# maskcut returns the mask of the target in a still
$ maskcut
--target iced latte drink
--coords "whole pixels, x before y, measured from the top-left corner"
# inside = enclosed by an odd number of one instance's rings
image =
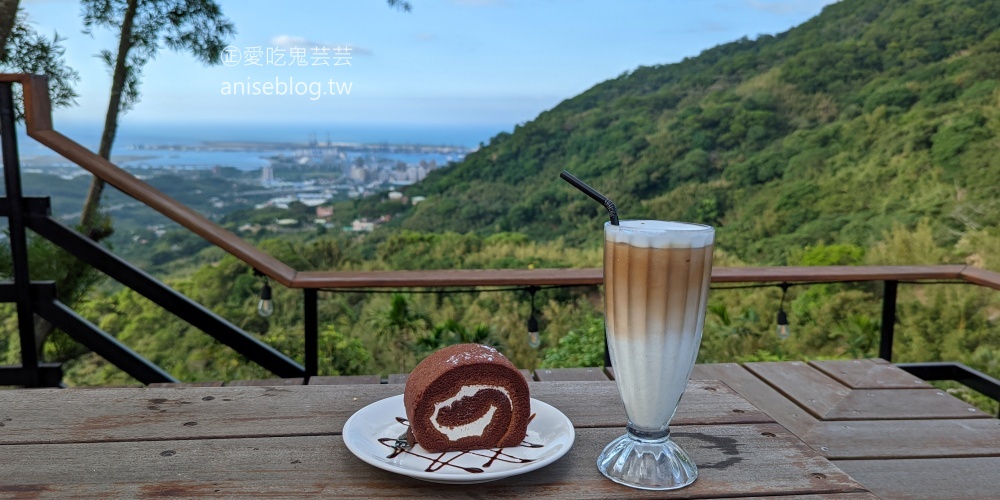
[[[696,358],[704,324],[711,273],[714,229],[703,225],[648,220],[644,221],[621,221],[620,225],[605,224],[604,271],[607,339],[617,383],[629,422],[626,435],[608,445],[598,462],[600,470],[611,479],[631,486],[648,489],[674,489],[690,484],[697,477],[697,470],[686,454],[669,437],[669,424],[685,388]]]

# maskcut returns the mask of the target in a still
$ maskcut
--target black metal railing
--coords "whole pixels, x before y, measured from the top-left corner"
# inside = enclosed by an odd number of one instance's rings
[[[78,232],[63,225],[51,217],[48,198],[27,198],[22,193],[15,127],[12,85],[8,82],[0,82],[0,138],[2,145],[6,196],[0,200],[0,216],[7,217],[13,266],[13,282],[0,285],[6,292],[0,297],[16,303],[21,351],[21,367],[0,367],[0,385],[21,385],[30,387],[58,385],[62,378],[54,375],[54,367],[41,368],[35,340],[34,315],[44,318],[73,338],[144,384],[176,381],[173,377],[126,347],[55,299],[55,289],[53,283],[34,283],[30,281],[26,229],[31,230],[91,266],[205,332],[249,359],[281,377],[304,377],[305,369],[295,361],[125,261]]]

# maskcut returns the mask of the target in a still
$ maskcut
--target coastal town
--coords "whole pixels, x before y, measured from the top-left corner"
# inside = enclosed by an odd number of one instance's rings
[[[333,204],[340,201],[376,196],[395,203],[418,204],[423,196],[406,196],[400,190],[425,178],[430,172],[462,159],[475,149],[461,146],[445,145],[334,142],[328,137],[321,141],[312,133],[305,142],[212,141],[189,144],[126,144],[110,160],[213,220],[221,220],[238,213],[240,233],[256,233],[263,229],[273,232],[313,227],[352,232],[367,232],[391,218],[391,214],[380,214],[376,217],[335,222]],[[52,190],[54,212],[67,223],[76,220],[90,176],[86,171],[54,155],[24,157],[25,181],[30,191],[34,185]],[[145,245],[163,237],[172,226],[112,189],[104,210],[116,219],[120,231],[129,233],[129,245]]]

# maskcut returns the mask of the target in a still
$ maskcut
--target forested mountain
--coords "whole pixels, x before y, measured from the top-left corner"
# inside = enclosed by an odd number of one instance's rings
[[[605,215],[600,207],[557,179],[560,170],[569,170],[615,199],[623,218],[660,218],[705,222],[719,227],[718,246],[752,264],[783,264],[792,250],[821,243],[846,243],[868,248],[895,224],[913,227],[922,217],[930,220],[936,236],[953,243],[966,228],[996,227],[1000,219],[1000,155],[995,154],[1000,128],[1000,2],[993,0],[846,0],[826,7],[819,16],[785,33],[727,43],[676,64],[640,68],[598,85],[515,129],[512,134],[502,133],[461,163],[435,172],[408,193],[429,198],[398,224],[419,231],[519,231],[541,240],[565,235],[570,242],[592,241]]]
[[[1000,0],[842,0],[788,33],[731,42],[675,64],[639,68],[596,86],[494,139],[461,162],[433,172],[425,181],[407,188],[407,195],[428,197],[416,207],[375,197],[337,205],[337,217],[393,215],[392,221],[363,236],[319,229],[255,237],[262,249],[300,270],[598,267],[604,209],[557,178],[566,169],[615,199],[622,218],[654,218],[705,222],[718,227],[716,265],[971,264],[1000,271],[1000,76]],[[446,343],[473,341],[495,344],[520,367],[593,365],[603,362],[603,322],[599,289],[543,289],[535,299],[543,339],[540,349],[528,345],[525,322],[532,311],[524,291],[427,294],[322,293],[320,374],[398,373],[410,370],[421,356]],[[705,362],[874,356],[878,347],[880,288],[877,284],[825,284],[793,287],[784,298],[780,289],[713,290],[699,360]],[[900,286],[894,361],[958,361],[1000,377],[1000,293],[970,286]],[[182,380],[212,380],[268,376],[264,371],[132,292],[104,285],[76,308],[86,317]],[[275,315],[261,319],[255,309],[260,282],[248,266],[212,247],[192,257],[180,239],[150,262],[169,261],[166,282],[295,358],[302,359],[302,292],[274,286]],[[127,383],[126,376],[60,334],[45,346],[46,359],[66,361],[69,384]],[[16,363],[16,334],[0,335],[0,362]],[[785,340],[773,334],[780,299],[794,332]],[[9,308],[0,329],[17,331]],[[235,213],[223,222],[233,229],[242,223]]]

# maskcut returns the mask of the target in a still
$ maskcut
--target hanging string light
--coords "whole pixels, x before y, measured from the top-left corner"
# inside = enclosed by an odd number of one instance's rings
[[[272,298],[272,291],[267,278],[264,274],[259,271],[255,270],[254,274],[262,279],[263,284],[259,296],[259,300],[257,308],[258,314],[262,317],[266,318],[271,316],[274,311],[274,306]]]
[[[782,290],[782,294],[777,315],[777,323],[776,332],[777,336],[780,340],[784,340],[788,338],[790,334],[789,325],[786,313],[783,309],[783,304],[789,284],[783,282],[780,286]]]
[[[538,287],[532,286],[527,289],[530,296],[531,313],[527,322],[528,338],[528,342],[529,346],[536,349],[540,347],[541,341],[539,331],[538,322],[535,316],[536,311],[534,302],[535,294],[538,290]]]

